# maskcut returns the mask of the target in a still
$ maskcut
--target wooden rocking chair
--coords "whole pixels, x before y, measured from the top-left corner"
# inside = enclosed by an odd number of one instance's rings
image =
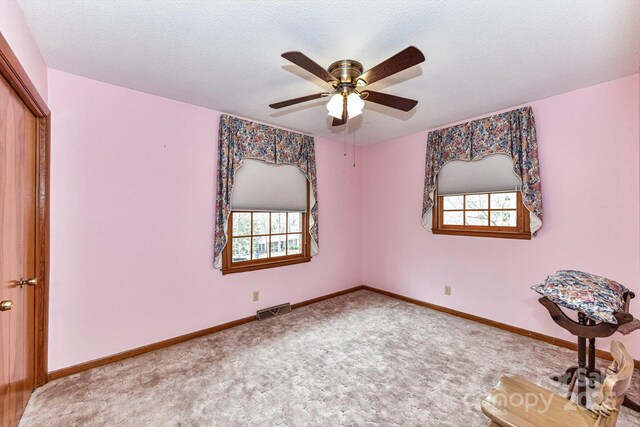
[[[491,426],[514,427],[545,427],[550,426],[565,427],[614,427],[626,392],[630,385],[634,367],[633,360],[624,346],[620,342],[612,341],[611,352],[614,360],[607,370],[607,374],[599,394],[596,398],[591,411],[566,399],[558,394],[516,376],[505,375],[481,404],[482,412],[492,420]]]

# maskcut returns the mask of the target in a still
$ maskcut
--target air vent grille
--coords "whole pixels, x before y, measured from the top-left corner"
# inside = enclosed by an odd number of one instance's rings
[[[291,307],[290,303],[286,303],[272,307],[267,308],[257,311],[257,320],[262,320],[291,312]]]

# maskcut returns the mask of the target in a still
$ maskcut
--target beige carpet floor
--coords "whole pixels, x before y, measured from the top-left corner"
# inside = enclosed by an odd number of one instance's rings
[[[53,381],[35,392],[22,419],[21,426],[402,426],[489,426],[479,404],[502,374],[513,373],[558,391],[565,389],[547,379],[550,374],[561,372],[575,361],[575,352],[366,291],[359,291],[299,309],[277,318],[247,324],[168,348]],[[618,422],[619,427],[640,426],[640,415],[624,408]],[[640,396],[640,384],[636,372],[631,393],[636,399]],[[539,316],[548,316],[541,306]]]

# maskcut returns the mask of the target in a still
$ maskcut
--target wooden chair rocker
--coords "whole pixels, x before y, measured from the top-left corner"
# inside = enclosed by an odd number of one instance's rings
[[[488,397],[481,404],[482,412],[492,420],[491,426],[514,427],[614,427],[626,392],[630,385],[635,363],[621,342],[613,341],[611,345],[611,353],[614,360],[607,370],[607,374],[600,391],[594,403],[591,411],[566,399],[558,394],[516,376],[504,375]]]

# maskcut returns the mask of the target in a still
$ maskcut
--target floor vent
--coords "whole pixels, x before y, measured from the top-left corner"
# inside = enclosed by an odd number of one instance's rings
[[[277,316],[291,312],[291,307],[290,303],[286,303],[257,311],[257,320],[263,320],[268,318]]]

